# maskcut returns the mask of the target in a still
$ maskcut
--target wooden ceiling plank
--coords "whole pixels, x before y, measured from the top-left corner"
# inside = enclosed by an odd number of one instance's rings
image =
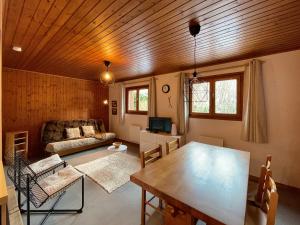
[[[126,9],[130,9],[131,5],[127,4],[131,1],[124,0],[120,0],[114,4],[110,5],[110,9],[106,10],[97,18],[91,23],[86,26],[85,27],[80,33],[80,35],[76,35],[70,40],[72,41],[68,41],[65,45],[68,50],[67,51],[74,48],[74,43],[75,43],[84,39],[89,35],[93,35],[94,32],[107,20],[108,20],[115,15],[117,15],[124,10],[126,13]],[[135,0],[130,0],[138,5],[139,1]],[[61,49],[60,49],[56,52],[60,52]]]
[[[230,29],[229,27],[222,27],[222,29],[226,31]],[[200,34],[202,35],[199,37],[204,38],[205,38],[202,33],[205,33],[205,31],[202,31]],[[187,38],[191,40],[192,43],[192,40],[189,35],[190,34],[187,34]],[[182,40],[176,40],[175,43],[176,45],[176,41],[177,42]],[[136,53],[140,55],[141,55],[141,52]],[[165,46],[170,46],[170,44],[169,42],[168,45]],[[264,17],[265,17],[265,15],[261,15]],[[88,59],[86,56],[85,59]],[[281,8],[282,10],[282,6],[280,6]],[[258,13],[259,12],[255,13],[258,14]],[[273,13],[274,12],[270,13],[273,14]],[[187,31],[186,33],[188,33]],[[221,35],[223,35],[222,33]],[[185,36],[184,38],[186,38]]]
[[[169,62],[173,60],[168,61],[169,56],[172,57],[174,57],[176,60],[176,57],[180,56],[180,58],[190,58],[192,62],[192,55],[194,54],[182,54],[178,53],[180,54],[168,54],[157,59],[160,63],[165,61]],[[247,43],[250,44],[255,43],[259,41],[264,40],[264,37],[258,36],[260,37],[255,37],[255,36],[249,39],[252,40]],[[208,52],[207,53],[208,56],[213,55],[211,51],[205,51],[200,48],[201,52],[201,56],[200,54],[199,57],[204,56],[204,57],[207,56],[202,53]],[[297,32],[296,28],[298,28],[295,26],[286,24],[282,24],[288,28],[293,28],[295,29],[291,30]],[[276,34],[276,30],[271,33],[270,33],[267,28],[266,31],[267,32],[270,34],[267,36],[272,37],[277,37],[273,34]],[[222,53],[218,51],[216,55],[220,55]],[[236,47],[240,47],[239,44],[235,44]],[[285,30],[284,33],[287,32],[291,31],[290,30]],[[275,43],[274,46],[275,46],[281,43]],[[299,17],[298,20],[295,22],[300,22]],[[231,46],[230,47],[229,45],[228,50],[230,50]],[[143,62],[141,59],[139,62]],[[235,42],[234,40],[231,44]],[[218,50],[216,47],[216,51]],[[299,37],[299,36],[300,35],[296,36]],[[225,47],[224,50],[226,49]],[[177,61],[179,62],[178,59]],[[129,66],[132,67],[134,66]],[[282,35],[281,33],[280,35]],[[115,71],[114,69],[113,71]]]
[[[39,27],[30,40],[26,49],[22,55],[22,57],[18,62],[19,67],[23,67],[23,66],[25,62],[30,56],[32,52],[38,45],[45,36],[46,34],[50,32],[51,29],[63,11],[71,1],[76,3],[78,1],[66,0],[58,0],[60,1],[55,1],[51,8],[48,12],[43,21]]]
[[[212,2],[206,1],[202,1],[200,5],[198,1],[195,1],[196,7],[198,9],[201,9],[206,10],[209,6],[213,6],[213,5],[217,6],[221,5],[225,5],[226,3],[234,1],[235,0],[230,0],[222,1],[217,1]],[[83,42],[85,43],[80,43],[80,46],[77,46],[73,43],[73,48],[69,48],[68,51],[63,52],[63,55],[66,55],[66,57],[74,57],[74,46],[76,46],[76,53],[77,52],[81,49],[85,49],[86,52],[89,47],[94,44],[87,41]],[[148,29],[154,28],[155,30],[159,26],[159,22],[158,24],[152,23],[154,24],[148,23],[150,24],[143,24],[145,25],[139,29],[138,34],[132,33],[128,34],[128,39],[132,36],[138,36],[141,34],[145,34],[147,30],[146,31],[146,27],[151,27]],[[169,24],[173,24],[172,23],[178,15],[180,16],[182,12],[178,8],[174,8],[171,12],[167,14],[167,18],[164,18],[164,21],[168,21]],[[191,6],[187,6],[185,7],[189,9],[193,7]],[[123,43],[119,43],[121,47],[121,45]],[[196,10],[197,9],[192,9],[192,10]]]
[[[88,33],[91,31],[86,27],[94,27],[94,29],[97,24],[97,21],[102,21],[103,14],[107,14],[107,11],[112,12],[113,12],[117,11],[113,8],[116,7],[120,9],[120,7],[117,3],[119,2],[115,1],[111,2],[111,0],[100,1],[101,4],[99,4],[91,11],[89,13],[85,18],[80,21],[80,23],[76,24],[76,26],[72,28],[72,32],[69,32],[65,39],[63,39],[54,46],[49,52],[52,54],[47,58],[52,58],[53,54],[56,57],[61,57],[56,54],[61,51],[62,46],[64,46],[69,47],[70,43],[71,40],[76,37],[79,38],[83,37]],[[47,60],[43,60],[43,63],[49,63],[45,61]]]
[[[10,53],[11,49],[4,49],[4,65],[11,65],[17,61],[22,61],[21,65],[16,64],[15,67],[21,66],[26,70],[30,69],[35,71],[61,74],[63,75],[88,79],[97,79],[99,74],[101,61],[105,58],[111,59],[113,63],[111,69],[118,79],[122,77],[142,76],[148,74],[171,72],[193,67],[193,40],[188,31],[188,23],[191,18],[197,18],[201,21],[202,29],[198,40],[197,65],[206,65],[275,53],[300,48],[300,33],[299,29],[300,17],[297,13],[300,9],[300,2],[295,0],[244,0],[238,1],[230,0],[224,1],[218,0],[204,1],[194,0],[190,1],[186,0],[152,0],[148,1],[128,0],[101,1],[102,6],[107,3],[107,7],[96,8],[100,6],[99,1],[95,0],[84,1],[74,10],[67,10],[59,0],[42,0],[37,8],[37,3],[27,10],[27,0],[22,10],[18,9],[20,14],[12,14],[17,11],[9,9],[11,2],[8,3],[6,12],[7,16],[4,28],[8,27],[8,21],[15,21],[4,34],[12,43],[19,40],[25,44],[25,51],[15,57]],[[21,6],[24,0],[11,0]],[[62,4],[57,10],[53,8],[53,4]],[[32,20],[22,19],[32,13]],[[158,6],[164,6],[161,10]]]
[[[51,42],[57,43],[63,38],[70,33],[74,32],[74,27],[76,27],[82,20],[82,18],[84,18],[101,3],[103,3],[103,1],[99,0],[96,2],[93,0],[83,1],[82,7],[81,5],[78,10],[74,13],[68,22],[63,26],[61,28],[57,33],[57,34],[53,36],[49,42],[53,43]],[[56,48],[56,44],[52,45],[47,43],[47,45],[40,51],[36,57],[37,58],[37,62],[47,55],[51,51]]]
[[[8,52],[12,52],[12,48],[13,40],[19,24],[21,15],[24,7],[24,0],[20,2],[21,1],[16,0],[12,0],[7,2],[7,18],[5,22],[5,34],[3,38],[3,52],[8,53]],[[3,57],[5,60],[5,53]]]
[[[186,34],[189,32],[186,32],[187,30],[188,29],[186,24],[182,24],[184,25],[182,29],[180,29],[181,33],[180,35],[184,37],[182,38],[186,38],[191,39],[189,35],[190,34]],[[128,52],[129,52],[129,56],[130,54],[129,50],[128,50],[124,48],[125,53]],[[174,35],[175,31],[172,31],[171,34],[172,36],[176,36]],[[139,46],[140,48],[145,49],[145,47],[143,46]],[[162,38],[160,39],[158,40],[160,41],[164,41],[164,39]],[[151,41],[148,41],[150,42],[146,43],[150,45],[151,43]],[[203,29],[203,27],[201,32],[202,34]],[[183,31],[184,32],[183,34],[185,35],[182,35],[182,33]],[[165,31],[164,33],[166,33]],[[205,28],[205,25],[204,26]]]
[[[57,49],[59,50],[57,51],[53,54],[51,55],[53,56],[49,56],[53,58],[57,57],[53,55],[55,54],[59,54],[61,49]],[[160,9],[160,11],[165,9],[167,7],[162,7],[158,9]],[[48,63],[47,61],[44,61],[44,65]],[[168,7],[171,5],[167,5]],[[155,13],[158,11],[154,11]],[[69,39],[69,40],[70,41],[72,38]],[[174,2],[173,0],[172,2]],[[178,2],[177,3],[178,5]]]
[[[38,8],[39,4],[40,4],[41,0],[34,0],[30,1],[25,1],[24,5],[24,9],[22,14],[20,17],[18,28],[12,41],[12,45],[22,47],[21,43],[23,38],[26,34],[30,24],[33,18],[33,16]],[[11,61],[12,63],[12,67],[15,67],[19,59],[22,55],[22,54],[17,53],[17,54],[11,50],[12,51],[8,51],[5,57],[7,61]]]
[[[182,39],[186,38],[190,39],[189,36],[188,32],[186,32],[187,28],[186,29],[186,24],[183,24],[183,25],[184,26],[182,30],[181,28],[181,32],[183,29],[184,33],[185,34],[180,36],[182,36]],[[145,50],[145,46],[141,46],[137,44],[136,46],[140,48],[141,49]],[[165,39],[161,38],[160,37],[159,42],[163,42],[164,40]],[[129,51],[131,50],[129,50],[125,48],[124,47],[124,51]],[[151,45],[151,50],[152,48],[155,45]],[[202,32],[203,30],[202,28],[201,34],[201,36],[203,32]],[[244,17],[245,16],[240,16],[240,18]],[[180,40],[176,40],[177,43]],[[286,5],[289,4],[291,3],[286,3]],[[266,7],[262,8],[265,9],[265,8]],[[83,55],[83,53],[80,54]],[[228,28],[223,28],[226,29]],[[281,0],[280,2],[282,2]],[[203,29],[204,27],[205,27],[204,25]],[[124,52],[126,53],[128,52]],[[117,56],[119,56],[118,54]],[[246,15],[247,17],[247,14]],[[130,55],[130,52],[129,53]]]
[[[294,9],[294,11],[289,11],[288,13],[284,14],[282,13],[285,11],[280,11],[280,15],[274,13],[269,15],[264,17],[265,19],[264,21],[261,21],[255,24],[253,20],[252,23],[248,23],[248,25],[238,30],[239,32],[237,35],[241,36],[245,36],[245,34],[249,33],[253,34],[255,32],[250,32],[254,29],[258,29],[259,27],[262,31],[263,30],[269,27],[268,24],[269,24],[274,27],[274,23],[277,23],[277,21],[281,20],[281,22],[289,16],[289,19],[295,19],[299,18],[299,11],[298,9]],[[224,40],[232,38],[236,38],[236,30],[230,30],[230,28],[224,30],[227,32],[221,33],[217,33],[217,35],[210,35],[208,38],[200,36],[200,38],[204,40],[202,43],[206,43],[204,42],[207,41],[211,42],[211,39],[218,39],[218,44],[222,44],[222,40]],[[189,49],[191,52],[193,49],[193,43],[189,41],[188,45],[189,46],[185,45],[184,40],[180,40],[176,39],[178,40],[174,40],[174,43],[168,43],[167,48],[161,48],[161,46],[160,45],[158,50],[160,51],[167,52],[167,49],[171,49],[175,51],[170,53],[180,53],[173,47],[177,47],[176,43],[180,42],[183,43],[180,48],[186,49],[184,50]],[[144,56],[148,56],[148,54],[142,54],[142,52],[137,52],[138,58],[132,58],[132,61],[137,60],[142,60]],[[217,43],[212,43],[209,45],[203,45],[199,46],[202,52],[204,48],[210,48],[217,44]],[[268,16],[272,16],[272,17],[276,16],[276,21],[269,21],[271,20],[266,18],[268,18]],[[247,32],[242,33],[243,30],[246,30]],[[89,60],[86,56],[85,59],[87,61]],[[274,29],[278,30],[279,26]],[[247,26],[252,25],[251,28]],[[258,32],[256,36],[260,35],[259,34]],[[234,36],[232,37],[229,36]]]
[[[142,4],[142,2],[136,1],[133,2],[136,4],[130,4],[126,5],[129,7],[122,8],[124,9],[119,13],[115,13],[115,14],[111,16],[110,20],[105,20],[99,27],[99,28],[106,29],[110,27],[112,25],[118,21],[119,21],[125,16],[129,16],[126,14],[128,14],[134,10],[136,8]],[[33,59],[35,62],[35,63],[37,62]]]
[[[214,45],[235,45],[232,47],[236,47],[236,48],[244,46],[244,44],[238,44],[234,43],[239,40],[243,40],[247,41],[247,44],[252,44],[258,42],[256,41],[266,40],[267,37],[274,36],[278,33],[277,31],[278,29],[265,29],[265,31],[269,32],[270,35],[266,36],[257,36],[254,38],[249,38],[249,40],[244,37],[242,37],[235,39],[229,39],[227,43],[221,42]],[[193,60],[192,54],[188,54],[186,50],[186,48],[182,47],[181,49],[177,49],[177,51],[173,51],[169,52],[170,51],[164,51],[166,56],[161,59],[157,59],[161,62],[168,61],[168,55],[176,55],[181,57],[182,58],[189,58],[189,62]],[[208,55],[213,55],[211,50],[210,49],[212,48],[203,48],[200,46],[198,52],[200,49],[201,55],[199,53],[196,57],[202,59],[203,57],[205,60]],[[151,58],[139,58],[135,61],[140,64],[143,62],[147,62],[146,64],[153,62]],[[293,23],[292,28],[293,28],[297,30],[297,23],[295,26]],[[299,17],[297,21],[296,19],[296,22],[300,22]],[[289,31],[290,30],[285,30],[284,33]],[[193,49],[190,49],[190,52],[193,52]],[[205,53],[208,52],[207,56],[203,53]],[[287,29],[291,27],[287,25]],[[229,51],[231,46],[227,48]],[[274,30],[273,31],[272,34],[270,30]],[[217,55],[221,54],[222,53],[217,53]],[[299,34],[297,38],[300,38]],[[177,60],[178,62],[179,64],[179,60]]]
[[[53,0],[42,0],[37,9],[29,26],[29,27],[26,32],[26,35],[24,35],[21,41],[22,50],[22,54],[27,51],[30,43],[32,39],[38,31],[40,26],[41,26],[47,16],[51,10],[51,9],[53,6],[55,1]],[[18,63],[17,66],[15,67],[18,67]]]
[[[25,61],[24,59],[23,64],[23,68],[25,64],[26,67],[32,58],[33,59],[38,53],[48,42],[60,29],[71,17],[73,13],[77,11],[84,1],[85,0],[72,0],[68,2],[63,6],[63,4],[60,11],[58,7],[54,7],[58,9],[58,13],[48,29],[47,30],[45,26],[43,32],[41,29],[41,38],[36,37],[36,42],[31,45],[35,46],[33,47],[31,53],[28,53],[28,55],[24,54]],[[62,2],[61,0],[60,3]],[[71,3],[73,4],[68,4]]]
[[[73,57],[77,54],[73,53],[73,55],[72,53]],[[187,25],[185,24],[184,24],[185,26]],[[187,29],[186,26],[185,29]],[[144,48],[144,46],[141,47]],[[126,50],[125,47],[124,49]],[[82,56],[82,51],[81,54]],[[94,49],[95,49],[95,48],[94,47]],[[101,51],[100,50],[100,52],[101,52]]]

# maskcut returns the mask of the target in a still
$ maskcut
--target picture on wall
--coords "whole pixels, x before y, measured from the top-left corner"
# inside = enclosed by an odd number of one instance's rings
[[[118,101],[114,100],[112,102],[112,107],[117,107],[117,102]]]
[[[112,115],[117,115],[117,108],[112,108]]]

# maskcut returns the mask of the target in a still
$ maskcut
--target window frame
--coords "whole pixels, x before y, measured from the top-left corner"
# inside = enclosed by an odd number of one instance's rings
[[[128,87],[125,89],[126,95],[125,94],[126,109],[126,113],[129,114],[134,114],[147,115],[149,110],[149,85],[139,85],[141,86],[136,86]],[[147,111],[139,111],[139,91],[142,89],[147,89],[148,91],[148,107]],[[136,106],[136,110],[129,110],[128,105],[129,107],[128,94],[129,96],[129,91],[132,91],[130,90],[135,90],[137,91]]]
[[[210,86],[209,101],[210,106],[209,107],[209,113],[202,113],[192,112],[192,99],[191,86],[190,88],[190,92],[189,97],[191,100],[189,103],[189,117],[196,118],[210,119],[229,120],[240,121],[242,120],[243,108],[243,84],[244,72],[239,72],[235,73],[217,75],[207,76],[199,78],[199,82],[209,82]],[[216,81],[228,80],[232,80],[230,79],[236,79],[237,81],[237,113],[235,114],[227,114],[215,113],[215,85]]]

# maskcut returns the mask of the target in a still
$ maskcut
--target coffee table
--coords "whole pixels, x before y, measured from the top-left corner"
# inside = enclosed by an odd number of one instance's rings
[[[127,151],[127,146],[122,144],[122,145],[119,146],[119,148],[116,148],[116,147],[112,145],[107,148],[107,150],[115,151],[122,152]]]

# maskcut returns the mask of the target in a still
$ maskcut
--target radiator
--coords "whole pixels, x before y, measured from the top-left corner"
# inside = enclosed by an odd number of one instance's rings
[[[221,138],[212,137],[204,136],[198,136],[196,140],[195,141],[206,144],[218,146],[223,147],[223,139]]]
[[[129,141],[135,143],[139,144],[140,134],[141,126],[139,125],[130,125],[129,130]]]

